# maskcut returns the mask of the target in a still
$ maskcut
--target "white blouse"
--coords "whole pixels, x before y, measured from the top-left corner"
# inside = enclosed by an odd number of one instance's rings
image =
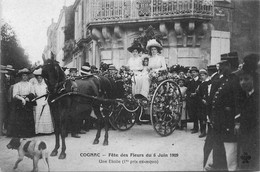
[[[149,59],[149,67],[156,71],[163,70],[167,70],[165,58],[164,57],[159,55],[154,55],[156,56],[151,56]]]
[[[129,66],[130,70],[135,71],[142,70],[143,68],[142,62],[142,58],[140,57],[130,57],[130,59],[128,61],[127,66]]]
[[[34,86],[35,93],[37,97],[41,96],[47,93],[47,86],[43,81],[40,83],[38,83],[38,80],[37,82]]]
[[[17,96],[15,95],[25,96],[30,94],[31,93],[35,94],[34,93],[34,89],[31,83],[27,81],[26,82],[22,81],[17,83],[16,83],[13,88],[13,97]]]

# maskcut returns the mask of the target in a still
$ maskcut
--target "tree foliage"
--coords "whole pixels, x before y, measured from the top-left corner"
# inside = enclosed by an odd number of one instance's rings
[[[161,41],[163,38],[162,34],[161,33],[151,26],[149,26],[146,30],[142,31],[139,33],[139,37],[133,41],[136,42],[136,41],[142,44],[143,47],[146,51],[146,46],[148,41],[152,39],[156,39],[157,41],[157,42],[161,43]]]
[[[1,61],[2,65],[12,65],[15,69],[19,69],[30,66],[30,62],[28,58],[28,55],[26,55],[24,50],[20,45],[18,42],[17,37],[14,30],[12,28],[8,23],[4,23],[1,28],[1,32],[2,40],[1,45],[2,55],[2,59]]]

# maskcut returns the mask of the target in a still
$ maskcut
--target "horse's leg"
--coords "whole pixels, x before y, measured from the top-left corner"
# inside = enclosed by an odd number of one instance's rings
[[[64,116],[69,114],[66,114],[66,111],[64,112],[63,112],[62,116],[63,120],[61,122],[61,136],[62,144],[62,148],[61,152],[59,156],[59,159],[65,159],[66,157],[66,152],[65,154],[66,148],[66,146],[65,139],[67,135],[67,120],[68,122],[67,116]]]
[[[55,147],[51,154],[49,155],[52,156],[56,156],[58,154],[58,150],[60,146],[59,140],[60,128],[60,123],[58,115],[56,111],[54,110],[51,111],[51,112],[53,116],[54,121],[54,125],[55,141]],[[52,109],[55,107],[53,106],[50,108]]]
[[[108,137],[109,123],[109,111],[107,109],[103,109],[104,118],[105,126],[105,132],[103,145],[105,146],[108,145]]]
[[[97,117],[97,132],[96,137],[93,143],[94,144],[98,144],[99,142],[99,140],[101,132],[101,128],[102,118],[103,118],[101,113],[100,110],[100,106],[95,106],[97,107],[93,107],[94,112]]]

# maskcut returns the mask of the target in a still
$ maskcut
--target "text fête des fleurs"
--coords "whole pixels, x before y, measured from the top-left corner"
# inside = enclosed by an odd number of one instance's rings
[[[148,153],[142,154],[144,153],[120,153],[122,154],[114,153],[103,154],[99,153],[81,153],[80,156],[82,157],[89,158],[94,157],[99,158],[98,161],[98,163],[105,164],[103,163],[116,164],[159,164],[159,160],[163,158],[175,158],[179,156],[178,153]]]

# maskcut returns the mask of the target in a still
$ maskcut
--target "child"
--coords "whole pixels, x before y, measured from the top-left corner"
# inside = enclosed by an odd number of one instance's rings
[[[185,80],[184,78],[180,78],[177,82],[179,86],[182,96],[183,102],[182,111],[180,123],[179,126],[180,124],[181,128],[182,130],[185,126],[187,129],[187,123],[186,108],[186,95],[187,87],[183,86],[185,85]]]
[[[148,74],[149,72],[149,66],[148,68],[149,62],[149,58],[147,57],[146,56],[143,60],[143,68],[142,73],[144,74]]]

